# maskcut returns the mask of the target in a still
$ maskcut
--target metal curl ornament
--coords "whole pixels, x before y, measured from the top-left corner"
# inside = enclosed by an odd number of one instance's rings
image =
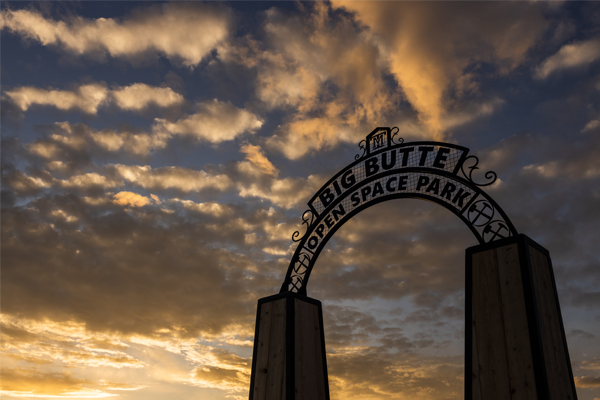
[[[362,139],[364,140],[360,141],[358,145],[359,149],[363,151],[363,153],[362,155],[358,154],[355,155],[355,160],[359,160],[360,158],[364,157],[367,151],[366,144],[367,146],[367,144],[366,140]]]
[[[474,170],[479,169],[478,165],[479,161],[478,157],[473,155],[469,155],[471,156],[466,157],[463,162],[461,166],[461,171],[464,176],[472,183],[480,187],[483,187],[491,185],[497,180],[497,174],[493,171],[487,171],[484,175],[489,182],[485,183],[481,183],[475,182],[472,176]],[[465,171],[465,165],[470,158],[476,160],[472,166],[466,166],[469,170],[468,175]]]
[[[390,136],[391,134],[390,138],[392,145],[397,145],[402,144],[404,143],[404,139],[401,137],[400,136],[396,142],[394,139],[398,134],[399,133],[399,129],[398,127],[394,127],[391,129]]]
[[[307,210],[303,213],[301,218],[303,222],[302,223],[303,225],[307,225],[306,232],[300,238],[300,233],[299,231],[295,231],[292,236],[292,240],[293,242],[297,242],[301,241],[308,231],[309,231],[310,227],[314,221],[315,217],[311,209]],[[310,222],[309,220],[306,213],[310,213]]]

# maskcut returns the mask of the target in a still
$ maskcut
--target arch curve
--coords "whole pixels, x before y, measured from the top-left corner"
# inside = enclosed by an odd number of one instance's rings
[[[468,154],[468,148],[449,143],[422,141],[405,143],[403,139],[396,139],[398,128],[378,127],[359,143],[363,155],[357,155],[354,161],[331,178],[308,202],[309,209],[302,214],[302,222],[307,228],[303,236],[298,230],[291,237],[298,245],[289,265],[280,293],[288,291],[306,295],[306,286],[315,262],[327,242],[341,226],[359,212],[381,202],[401,198],[414,198],[432,201],[448,209],[460,218],[470,229],[480,243],[487,243],[517,234],[515,227],[501,208],[481,187],[488,186],[495,182],[496,174],[490,170],[483,175],[488,182],[476,183],[473,176],[478,167],[478,157]]]

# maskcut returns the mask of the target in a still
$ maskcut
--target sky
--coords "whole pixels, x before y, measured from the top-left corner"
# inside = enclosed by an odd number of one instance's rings
[[[291,234],[302,228],[301,216],[313,194],[359,153],[358,143],[377,126],[396,127],[405,141],[436,140],[468,147],[480,160],[480,172],[497,171],[498,181],[484,190],[502,207],[517,228],[550,251],[579,400],[600,400],[600,2],[334,2],[1,2],[2,213],[1,218],[1,394],[3,398],[208,399],[247,399],[257,299],[278,293],[295,247]],[[401,400],[462,399],[464,387],[464,251],[478,241],[454,214],[432,202],[400,198],[368,208],[344,225],[324,249],[312,273],[307,295],[322,301],[331,399]]]

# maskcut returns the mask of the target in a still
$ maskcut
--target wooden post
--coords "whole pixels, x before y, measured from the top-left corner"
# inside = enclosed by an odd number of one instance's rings
[[[329,400],[329,394],[321,302],[292,292],[288,292],[260,299],[258,305],[252,365],[250,392],[249,400]]]
[[[465,400],[577,400],[576,393],[551,263],[548,251],[523,234],[490,243],[469,248],[466,252],[466,299]]]

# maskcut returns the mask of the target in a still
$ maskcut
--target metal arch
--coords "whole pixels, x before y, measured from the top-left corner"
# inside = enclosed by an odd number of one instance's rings
[[[302,236],[297,230],[291,239],[298,243],[279,293],[290,291],[306,295],[306,286],[314,265],[321,251],[332,236],[341,226],[359,212],[381,202],[399,198],[415,198],[432,201],[450,210],[468,226],[480,243],[486,243],[517,234],[515,227],[497,203],[480,188],[494,183],[497,175],[491,171],[484,173],[488,182],[478,184],[472,176],[480,160],[475,156],[468,156],[469,149],[454,144],[428,141],[405,143],[402,138],[394,139],[398,132],[398,128],[377,128],[358,144],[364,154],[356,156],[354,161],[331,178],[308,202],[309,208],[301,217],[307,231]],[[372,191],[373,195],[368,201],[365,197]],[[406,186],[410,178],[412,185],[410,189]],[[387,179],[385,186],[387,191],[383,189],[383,179]],[[394,179],[397,183],[394,189],[391,184]],[[440,187],[443,182],[444,187],[440,196]],[[396,192],[402,182],[402,191]],[[375,189],[381,194],[375,198]],[[419,190],[428,184],[426,191]]]

